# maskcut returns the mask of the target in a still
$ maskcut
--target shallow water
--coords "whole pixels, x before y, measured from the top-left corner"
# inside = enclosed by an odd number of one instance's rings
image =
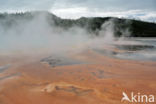
[[[140,60],[144,61],[148,60],[146,61],[156,61],[156,38],[130,38],[132,39],[127,39],[116,42],[112,43],[114,44],[108,44],[112,46],[113,46],[115,50],[113,51],[112,50],[104,49],[94,49],[96,52],[109,56],[122,59]],[[120,51],[114,51],[117,50],[118,50]]]
[[[73,59],[68,57],[63,56],[59,55],[61,56],[57,55],[54,55],[50,56],[41,60],[42,61],[40,62],[47,63],[52,67],[60,66],[69,65],[82,64],[86,63],[84,62],[82,62],[78,60]]]
[[[4,66],[0,66],[0,73],[4,72],[6,70],[10,67],[10,64]]]

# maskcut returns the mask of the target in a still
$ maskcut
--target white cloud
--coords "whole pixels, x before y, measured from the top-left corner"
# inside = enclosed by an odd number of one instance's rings
[[[65,18],[76,19],[82,17],[106,17],[110,16],[113,17],[124,18],[137,19],[147,21],[156,22],[156,12],[152,12],[140,10],[134,10],[118,11],[101,11],[97,9],[93,8],[95,9],[90,9],[86,7],[71,7],[69,8],[54,8],[50,9],[50,13],[51,12],[60,17]]]
[[[64,18],[78,18],[84,15],[87,15],[89,13],[87,9],[88,8],[84,8],[78,7],[76,8],[71,8],[61,9],[57,9],[52,11],[53,13],[60,16]]]

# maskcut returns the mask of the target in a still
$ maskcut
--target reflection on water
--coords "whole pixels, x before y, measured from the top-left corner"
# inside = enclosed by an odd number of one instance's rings
[[[132,51],[138,51],[142,50],[153,49],[155,47],[151,45],[116,45],[116,48],[123,50]]]
[[[19,73],[14,73],[16,74],[12,74],[2,77],[0,77],[0,81],[3,80],[16,77],[22,75]]]
[[[41,60],[41,62],[47,63],[52,67],[60,66],[69,65],[81,64],[85,63],[78,60],[73,59],[63,56],[59,55],[61,56],[57,55],[52,55],[54,56],[50,56]]]
[[[10,64],[4,66],[0,66],[0,73],[4,72],[6,70],[10,67]]]
[[[108,49],[102,48],[104,49],[100,48],[94,49],[96,52],[109,56],[117,58],[125,59],[140,60],[147,60],[156,61],[156,39],[144,39],[139,38],[135,39],[127,39],[123,41],[116,42],[110,45],[114,47],[113,51],[111,48],[110,50]]]

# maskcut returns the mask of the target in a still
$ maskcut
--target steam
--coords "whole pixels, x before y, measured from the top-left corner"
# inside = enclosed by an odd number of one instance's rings
[[[103,37],[104,42],[110,43],[114,41],[114,28],[115,24],[114,26],[114,20],[112,19],[108,21],[103,24],[102,27],[101,31],[99,33],[100,36]]]
[[[93,38],[91,34],[85,29],[80,27],[74,26],[68,29],[58,28],[60,27],[55,26],[52,20],[48,18],[47,14],[45,13],[41,13],[37,14],[33,13],[33,18],[27,19],[27,17],[23,18],[25,19],[10,17],[6,17],[8,18],[0,20],[0,52],[32,52],[37,51],[35,52],[44,51],[49,51],[53,53],[65,52],[71,49],[75,50],[77,49],[79,50],[84,49],[88,47],[93,47],[99,44],[105,44],[112,43],[115,41],[114,32],[115,26],[114,21],[115,20],[111,19],[110,20],[105,22],[102,26],[102,28],[99,32],[99,36],[97,36]],[[129,30],[125,30],[127,31],[122,31],[123,34],[127,34],[126,32]],[[10,22],[14,22],[14,25],[9,25]]]

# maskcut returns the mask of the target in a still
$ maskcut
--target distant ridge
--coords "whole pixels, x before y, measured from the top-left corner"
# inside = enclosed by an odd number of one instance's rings
[[[103,23],[104,23],[109,20],[113,20],[115,25],[115,29],[114,27],[115,32],[115,36],[121,36],[122,34],[120,30],[124,30],[128,28],[131,33],[130,37],[156,37],[156,23],[147,22],[138,20],[127,19],[123,19],[112,17],[82,17],[78,19],[62,19],[51,13],[44,11],[32,11],[34,12],[16,13],[10,13],[12,14],[6,13],[0,13],[0,24],[5,25],[3,26],[15,25],[15,21],[20,19],[21,20],[30,20],[36,16],[37,15],[45,15],[47,19],[49,24],[53,24],[58,27],[60,27],[66,29],[67,29],[73,26],[77,26],[79,27],[86,28],[88,32],[89,32],[93,33],[97,35],[99,34],[98,32],[101,28]],[[7,19],[9,21],[4,21]]]

